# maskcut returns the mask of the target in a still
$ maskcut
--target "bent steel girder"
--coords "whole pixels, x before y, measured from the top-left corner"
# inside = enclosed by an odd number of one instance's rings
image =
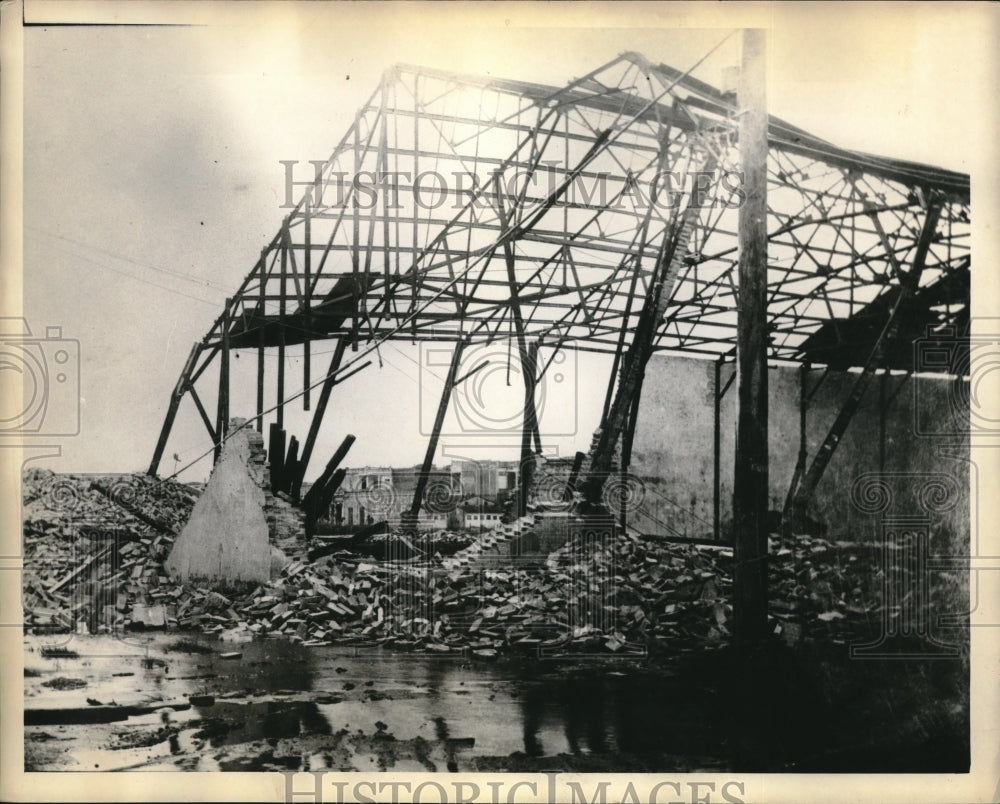
[[[569,348],[619,354],[631,341],[667,239],[682,214],[694,221],[651,348],[717,358],[734,352],[738,297],[736,219],[742,190],[736,145],[738,112],[734,98],[665,65],[653,65],[638,54],[626,54],[561,88],[510,80],[471,77],[407,66],[391,67],[329,158],[292,174],[302,194],[233,297],[227,343],[232,349],[283,347],[330,338],[345,338],[355,344],[385,340],[530,339],[545,349]],[[842,150],[775,118],[770,118],[768,165],[768,279],[769,359],[807,360],[808,339],[821,329],[849,319],[897,289],[916,250],[930,195],[944,199],[916,294],[969,267],[969,178],[964,174]],[[178,387],[191,387],[222,347],[224,316],[219,316],[202,340],[198,362]],[[969,302],[951,298],[929,312],[940,326],[959,321]]]

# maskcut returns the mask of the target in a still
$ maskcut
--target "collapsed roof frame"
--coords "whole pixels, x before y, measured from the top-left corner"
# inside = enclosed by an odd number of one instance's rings
[[[526,419],[533,418],[532,388],[562,348],[615,354],[604,419],[622,411],[609,409],[630,348],[726,359],[734,355],[738,298],[736,209],[741,197],[736,98],[676,70],[628,52],[562,88],[402,66],[391,68],[332,154],[305,185],[304,193],[204,338],[195,344],[176,385],[149,471],[155,474],[182,397],[189,392],[217,449],[228,422],[228,351],[252,347],[258,352],[257,423],[264,417],[264,353],[277,348],[277,421],[281,428],[283,405],[300,395],[309,410],[311,388],[323,385],[299,468],[304,472],[332,386],[365,366],[364,357],[384,340],[479,342],[516,340],[522,366],[537,366],[526,381]],[[969,176],[950,171],[841,149],[771,116],[768,135],[768,359],[816,362],[811,345],[820,339],[818,354],[849,354],[851,363],[866,369],[894,367],[886,339],[909,343],[914,335],[892,313],[922,298],[920,322],[948,332],[968,321],[969,223]],[[218,408],[214,426],[194,386],[216,357],[220,357]],[[313,381],[309,344],[332,337],[339,341],[326,376]],[[303,346],[303,391],[285,394],[285,349]],[[849,322],[884,307],[873,336],[864,329],[855,344],[840,338],[838,323]],[[362,352],[343,361],[346,344]]]

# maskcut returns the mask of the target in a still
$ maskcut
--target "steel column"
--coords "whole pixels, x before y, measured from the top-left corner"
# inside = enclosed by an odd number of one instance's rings
[[[216,435],[214,454],[214,462],[217,463],[221,455],[222,445],[228,432],[230,415],[229,406],[229,384],[230,332],[232,299],[228,298],[226,302],[222,322],[222,345],[220,355],[220,367]]]
[[[181,400],[188,387],[189,379],[195,363],[203,348],[203,343],[194,343],[180,375],[171,395],[167,411],[147,473],[152,476],[156,475]],[[215,437],[213,433],[213,442]]]
[[[448,373],[446,377],[432,431],[420,472],[418,476],[413,498],[408,514],[403,524],[405,529],[415,530],[424,494],[433,462],[449,401],[454,387],[457,373],[465,346],[465,341],[461,340],[456,343]]]
[[[795,493],[791,508],[792,527],[801,527],[804,522],[808,507],[835,451],[860,405],[861,401],[882,358],[885,343],[897,326],[899,313],[916,292],[941,211],[941,199],[932,199],[929,204],[911,268],[905,275],[901,274],[898,295],[877,338],[862,370],[855,381],[847,398]]]

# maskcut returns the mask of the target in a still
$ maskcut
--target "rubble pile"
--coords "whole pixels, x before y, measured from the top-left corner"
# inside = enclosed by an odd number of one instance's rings
[[[129,624],[134,609],[142,609],[168,579],[162,574],[162,562],[193,507],[198,491],[179,483],[155,479],[143,474],[117,475],[57,475],[47,470],[29,469],[23,481],[23,606],[26,626],[43,629],[92,631]]]
[[[866,630],[881,602],[877,556],[872,546],[805,535],[795,535],[786,537],[772,537],[769,547],[769,611],[775,632],[792,645],[804,636],[824,637],[843,642],[851,640]]]
[[[513,522],[499,524],[495,527],[478,534],[460,549],[443,559],[442,564],[448,571],[463,568],[477,569],[486,566],[503,565],[509,562],[512,542],[533,526],[535,517],[529,515]]]
[[[241,595],[228,596],[203,588],[184,591],[178,598],[177,623],[217,633],[236,627],[257,635],[279,635],[307,644],[380,644],[396,649],[471,653],[489,659],[504,651],[640,653],[655,639],[672,648],[723,641],[730,608],[724,600],[729,584],[724,550],[625,537],[604,545],[568,545],[544,563],[535,561],[478,569],[452,564],[447,570],[441,562],[371,562],[343,552],[312,563],[294,562],[278,580]]]
[[[312,563],[294,562],[272,583],[231,596],[203,588],[183,590],[178,597],[178,625],[219,633],[235,628],[257,635],[277,635],[310,645],[347,644],[385,645],[400,651],[464,652],[486,659],[508,651],[561,654],[584,652],[627,654],[655,650],[684,650],[724,644],[729,638],[732,556],[729,548],[649,540],[631,534],[597,543],[574,540],[542,562],[510,559],[507,565],[469,566],[437,558],[431,561],[374,562],[343,551]],[[806,537],[792,548],[776,542],[772,573],[773,631],[791,642],[808,635],[856,635],[858,625],[876,606],[857,574],[872,552],[868,548]],[[815,557],[828,554],[836,560],[819,562]]]
[[[381,644],[397,650],[468,651],[485,659],[506,651],[641,653],[648,650],[681,650],[726,644],[731,628],[732,551],[728,547],[650,539],[633,534],[577,536],[546,558],[501,556],[481,539],[454,554],[379,561],[342,549],[310,562],[300,555],[269,582],[226,587],[176,583],[162,565],[197,496],[191,487],[137,475],[112,477],[62,476],[36,471],[26,476],[24,601],[27,625],[39,628],[106,630],[131,627],[175,627],[284,637],[307,644]],[[770,617],[774,633],[792,644],[810,636],[848,642],[866,633],[881,617],[883,572],[878,551],[871,545],[806,536],[772,537],[769,553]],[[488,535],[491,540],[530,533],[534,519],[530,516]]]
[[[440,529],[434,531],[423,533],[409,540],[414,547],[431,555],[451,556],[468,547],[475,541],[469,532]],[[376,533],[354,546],[357,552],[382,561],[392,555],[397,533]]]

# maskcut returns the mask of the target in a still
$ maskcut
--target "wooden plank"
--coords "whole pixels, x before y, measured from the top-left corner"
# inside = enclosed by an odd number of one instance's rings
[[[114,545],[109,545],[100,551],[95,553],[87,560],[47,590],[48,593],[54,593],[79,576],[99,560],[110,554]]]
[[[163,521],[150,516],[133,505],[123,500],[99,482],[95,481],[91,483],[91,488],[98,492],[139,520],[160,532],[169,535],[175,535],[176,531],[173,526]]]
[[[199,413],[212,441],[215,442],[218,434],[216,432],[205,408],[195,388],[192,385],[188,390],[194,403]]]
[[[581,468],[586,457],[586,452],[577,451],[574,457],[574,461],[571,470],[563,495],[563,500],[567,502],[572,500]]]
[[[281,484],[276,490],[289,493],[291,486],[298,474],[299,464],[298,459],[299,443],[296,437],[292,436],[289,442],[286,456],[284,462],[284,470]]]

